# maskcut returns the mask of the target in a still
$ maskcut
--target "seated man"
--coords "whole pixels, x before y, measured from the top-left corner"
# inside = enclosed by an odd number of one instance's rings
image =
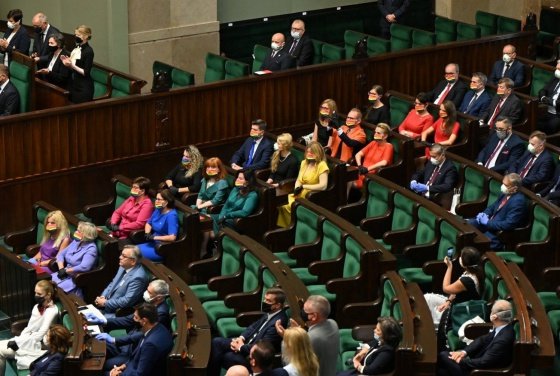
[[[497,172],[503,174],[511,164],[519,159],[524,152],[525,148],[524,144],[520,137],[512,133],[512,122],[507,118],[499,116],[496,121],[495,126],[496,131],[492,134],[482,150],[480,151],[476,160],[478,164]]]
[[[295,58],[297,66],[311,65],[313,61],[314,50],[312,41],[305,32],[305,23],[299,19],[292,21],[290,37],[287,38],[286,44],[289,54]]]
[[[525,78],[524,65],[516,59],[516,48],[512,45],[506,45],[503,49],[502,59],[496,61],[488,80],[492,85],[497,85],[500,79],[504,78],[510,78],[514,83],[514,87],[518,87],[524,85]]]
[[[133,307],[142,300],[142,295],[148,284],[148,277],[144,269],[141,264],[142,255],[138,247],[134,245],[125,245],[119,257],[119,268],[116,275],[107,287],[103,290],[102,294],[95,299],[95,303],[98,307],[102,308],[106,317],[114,317],[117,310],[123,308],[128,308]]]
[[[338,128],[336,132],[333,132],[331,148],[331,156],[341,160],[344,162],[348,162],[366,143],[366,136],[365,132],[361,126],[362,114],[360,110],[356,108],[352,108],[349,112],[346,119],[346,123]]]
[[[210,358],[208,365],[207,372],[207,376],[219,376],[221,368],[229,369],[233,365],[242,365],[249,367],[247,357],[253,344],[262,339],[270,342],[274,347],[276,352],[280,351],[281,338],[276,331],[275,326],[275,321],[280,320],[281,324],[285,326],[288,321],[288,317],[283,309],[285,300],[285,294],[283,290],[279,288],[270,288],[266,291],[262,306],[263,316],[244,330],[242,334],[238,337],[233,339],[220,337],[216,337],[212,339]]]
[[[542,103],[548,106],[547,111],[539,118],[537,126],[538,129],[548,134],[553,134],[560,131],[560,101],[557,100],[560,93],[560,59],[557,63],[553,78],[540,90],[538,95],[541,103]]]
[[[490,320],[493,326],[493,331],[476,339],[463,350],[451,352],[447,351],[443,351],[439,354],[437,372],[438,376],[451,376],[470,375],[472,369],[486,369],[503,368],[509,366],[513,360],[513,350],[515,339],[515,334],[512,323],[513,313],[511,303],[505,300],[497,300],[493,305],[491,311]]]
[[[525,225],[528,217],[528,211],[524,195],[518,191],[521,186],[521,179],[519,175],[515,173],[510,173],[505,175],[502,181],[501,190],[502,194],[498,197],[496,201],[489,206],[475,217],[468,220],[469,224],[477,228],[487,236],[491,241],[490,247],[492,250],[499,251],[503,249],[503,244],[497,235],[497,231],[510,231]]]
[[[472,74],[470,85],[471,90],[466,93],[458,110],[459,111],[478,118],[480,114],[486,110],[492,99],[491,97],[485,89],[487,78],[482,72],[477,72]]]
[[[20,101],[19,94],[15,86],[10,82],[9,77],[9,71],[7,67],[1,64],[0,65],[0,116],[6,116],[20,113]]]
[[[247,169],[257,170],[269,168],[270,166],[271,157],[274,151],[273,144],[269,139],[264,137],[264,135],[267,125],[265,121],[261,119],[257,119],[252,121],[251,125],[250,136],[233,155],[230,162],[232,168],[236,170]]]
[[[463,98],[468,89],[465,83],[459,79],[459,65],[455,63],[451,63],[445,66],[445,73],[444,80],[441,80],[431,91],[427,92],[427,100],[437,105],[441,104],[446,100],[450,100],[455,104],[456,108],[460,107]]]
[[[529,136],[529,143],[527,146],[527,150],[521,157],[514,161],[508,168],[508,172],[513,172],[519,174],[522,180],[522,185],[527,188],[531,188],[532,185],[536,183],[544,183],[549,181],[552,177],[554,166],[553,158],[549,151],[545,149],[546,136],[543,132],[535,131]]]
[[[284,35],[281,33],[277,33],[272,36],[271,45],[272,52],[268,55],[267,55],[260,68],[260,70],[279,71],[297,67],[296,66],[296,59],[289,53],[288,48],[286,48]]]
[[[422,170],[415,172],[410,183],[410,188],[417,193],[421,194],[447,209],[450,209],[453,191],[458,181],[458,173],[454,164],[451,160],[447,160],[445,156],[445,149],[439,144],[434,144],[429,148],[430,159]]]
[[[513,92],[513,81],[509,78],[503,78],[499,80],[496,95],[492,100],[490,104],[486,110],[480,114],[480,124],[482,125],[486,124],[491,128],[493,128],[498,117],[499,116],[507,117],[514,124],[518,124],[523,118],[523,105],[522,103]]]
[[[550,183],[544,188],[539,192],[537,194],[550,202],[555,205],[560,206],[560,162],[556,167],[555,173]]]
[[[141,375],[156,375],[161,374],[161,370],[166,369],[166,359],[173,346],[173,341],[171,333],[162,325],[157,321],[158,317],[156,307],[149,303],[143,303],[135,308],[134,316],[134,320],[140,328],[140,332],[115,339],[115,346],[130,345],[135,348],[131,353],[130,359],[123,363],[115,366],[110,370],[110,376]],[[98,335],[98,339],[107,340],[104,335],[109,336],[105,333]]]

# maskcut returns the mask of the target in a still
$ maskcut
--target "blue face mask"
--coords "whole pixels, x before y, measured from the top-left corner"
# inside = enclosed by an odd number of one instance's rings
[[[376,333],[374,333],[374,339],[379,343],[381,343],[381,336],[380,336]]]

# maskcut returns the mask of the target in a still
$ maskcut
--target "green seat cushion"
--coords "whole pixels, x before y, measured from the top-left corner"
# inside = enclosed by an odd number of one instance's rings
[[[367,43],[367,48],[368,56],[373,56],[385,53],[390,52],[391,46],[390,41],[385,39],[372,36],[368,36]]]
[[[206,284],[200,284],[196,285],[189,285],[190,288],[196,296],[200,301],[201,303],[212,300],[217,300],[218,296],[217,292],[210,290]]]
[[[194,74],[177,68],[173,68],[171,72],[172,88],[177,88],[189,86],[194,85],[195,81]]]
[[[252,71],[253,73],[260,70],[261,67],[267,55],[268,55],[272,52],[271,48],[262,45],[256,44],[253,49],[253,56],[254,58],[252,66]]]
[[[322,61],[322,47],[324,43],[324,42],[315,39],[311,39],[313,46],[314,53],[313,58],[313,64],[320,64]]]
[[[301,281],[306,285],[316,284],[318,281],[318,277],[315,275],[311,274],[307,268],[292,268],[292,270]]]
[[[476,39],[480,38],[481,32],[480,27],[476,25],[473,25],[465,23],[459,22],[457,25],[457,40],[469,40]]]
[[[206,67],[204,83],[209,83],[225,79],[225,63],[227,59],[221,56],[212,53],[208,53],[206,57]]]
[[[355,355],[357,347],[359,346],[359,342],[352,337],[352,328],[342,328],[344,329],[339,329],[340,343],[339,351],[340,355],[337,367],[339,371],[344,370],[350,369],[353,367],[347,365],[347,361]]]
[[[409,282],[415,282],[419,284],[428,284],[432,282],[432,277],[424,273],[423,268],[404,268],[399,270],[399,274],[405,279]]]
[[[480,27],[481,31],[481,36],[494,35],[497,31],[497,23],[498,15],[478,10],[475,15],[476,24]]]
[[[233,79],[243,77],[249,75],[249,65],[235,60],[228,59],[225,63],[225,79]]]
[[[556,292],[538,292],[537,294],[541,301],[544,307],[547,312],[554,310],[560,310],[560,300],[557,295]]]
[[[558,338],[559,337],[560,323],[560,310],[553,310],[555,311],[551,311],[547,314],[552,331],[553,335],[554,335]]]
[[[449,347],[451,351],[457,351],[462,349],[467,345],[462,341],[460,340],[457,334],[455,334],[452,330],[447,332],[447,339]]]
[[[417,47],[421,47],[435,45],[436,41],[436,34],[431,32],[426,31],[417,29],[414,29],[412,33],[412,46],[413,48]]]
[[[515,33],[521,31],[521,21],[516,19],[511,18],[502,16],[498,16],[497,26],[497,30],[498,34],[513,33]]]
[[[226,318],[219,319],[216,326],[219,333],[221,337],[228,338],[238,337],[242,333],[245,328],[238,325],[235,317],[228,317]]]
[[[323,63],[334,62],[342,60],[345,58],[345,49],[332,44],[326,43],[324,43],[322,47],[322,61]]]
[[[393,23],[390,28],[391,38],[391,50],[393,52],[411,48],[412,44],[412,28],[402,25]]]
[[[111,84],[112,88],[111,97],[113,98],[126,96],[131,95],[131,81],[123,77],[114,75],[111,78]]]
[[[346,30],[344,34],[345,55],[350,58],[352,57],[355,51],[355,47],[357,42],[364,38],[367,38],[367,35],[363,33],[351,30]]]
[[[325,285],[311,285],[307,286],[307,287],[309,294],[310,295],[321,295],[328,299],[331,304],[335,302],[336,298],[336,294],[335,294],[328,292]]]
[[[292,267],[296,266],[297,263],[295,259],[291,258],[287,252],[276,252],[275,255],[285,264],[290,267]]]
[[[523,256],[519,256],[516,252],[496,252],[496,254],[506,261],[509,262],[513,262],[517,264],[523,264],[524,260]]]
[[[234,309],[228,308],[223,301],[209,301],[202,303],[204,309],[207,314],[209,320],[212,326],[216,326],[219,319],[227,317],[233,317],[235,313]]]
[[[456,33],[457,26],[457,22],[453,20],[447,18],[441,17],[436,17],[435,21],[436,43],[443,43],[455,41],[457,37],[457,31]]]
[[[25,65],[20,63],[16,61],[12,61],[9,68],[10,74],[10,81],[15,87],[19,95],[20,101],[20,106],[19,111],[22,113],[26,112],[30,110],[30,101],[32,77],[31,76],[31,69]]]

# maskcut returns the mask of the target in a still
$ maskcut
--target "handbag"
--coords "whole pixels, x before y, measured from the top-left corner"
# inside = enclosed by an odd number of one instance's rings
[[[486,320],[488,316],[488,309],[486,301],[482,300],[472,300],[464,302],[461,303],[453,304],[451,310],[451,319],[452,329],[455,334],[458,334],[459,330],[463,324],[467,321],[472,319],[477,316]]]

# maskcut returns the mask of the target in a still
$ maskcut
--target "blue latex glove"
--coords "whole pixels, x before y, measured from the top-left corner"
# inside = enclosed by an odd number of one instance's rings
[[[101,318],[97,317],[95,314],[91,313],[85,313],[84,317],[85,316],[88,322],[88,323],[96,325],[104,325],[108,322],[107,321],[105,317]]]
[[[101,333],[97,335],[95,337],[97,340],[104,341],[108,343],[115,343],[115,338],[111,336],[107,333]]]
[[[416,191],[419,193],[423,193],[427,191],[428,189],[427,185],[419,183],[417,183],[416,186]]]
[[[487,224],[489,220],[489,216],[484,213],[480,213],[482,214],[479,219],[478,217],[478,222],[483,225],[487,225]]]
[[[412,180],[410,183],[410,189],[414,191],[416,191],[417,184],[416,180]]]

